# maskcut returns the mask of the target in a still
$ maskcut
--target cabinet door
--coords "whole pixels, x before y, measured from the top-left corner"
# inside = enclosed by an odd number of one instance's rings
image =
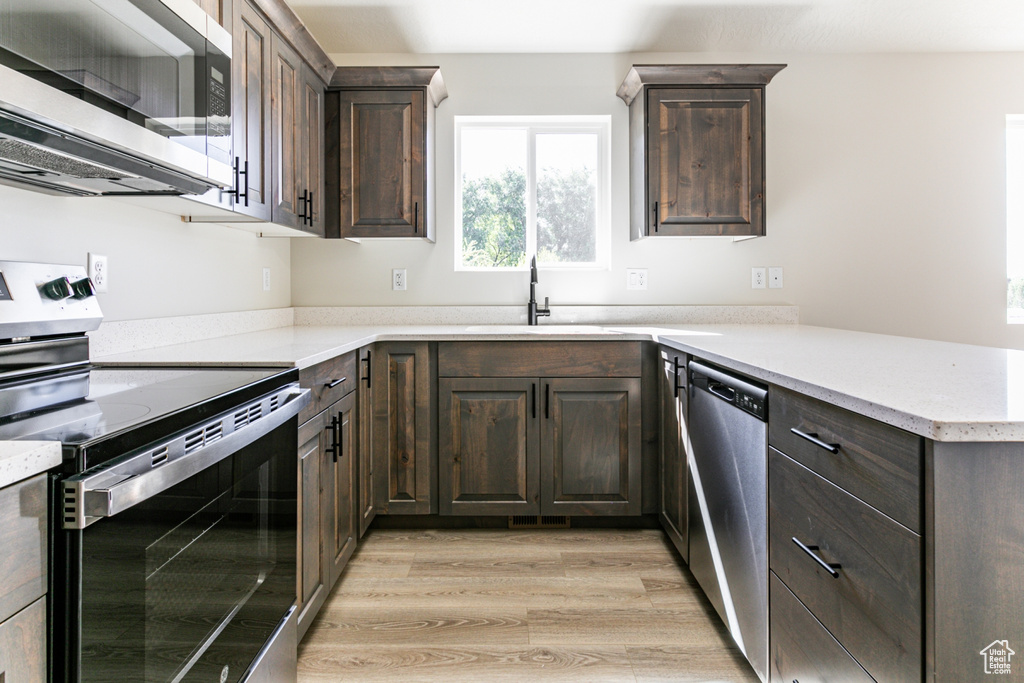
[[[358,433],[357,445],[358,453],[358,502],[359,538],[363,536],[376,515],[377,507],[375,500],[373,442],[373,406],[372,347],[366,347],[359,350],[358,359],[359,385],[357,390],[358,402],[357,411]]]
[[[10,618],[0,624],[0,681],[13,683],[22,681],[31,682],[48,680],[46,651],[47,631],[46,598],[40,598]]]
[[[675,89],[651,88],[648,92],[647,123],[648,235],[683,235],[690,236],[723,235],[744,236],[764,234],[764,178],[763,91],[759,88],[685,88]]]
[[[274,223],[295,227],[299,226],[300,201],[299,197],[300,159],[300,110],[303,104],[304,86],[301,86],[303,65],[297,54],[276,34],[272,35],[272,158],[273,198],[272,219]]]
[[[355,434],[356,394],[351,392],[326,411],[330,414],[330,443],[324,454],[324,499],[326,523],[323,534],[329,578],[328,589],[336,583],[355,548],[357,536],[355,478],[355,464],[357,459]]]
[[[670,349],[663,349],[661,353],[662,369],[660,388],[661,419],[660,498],[660,520],[665,531],[684,559],[688,561],[687,518],[687,488],[688,468],[685,439],[685,421],[687,393],[685,383],[685,359],[683,353]]]
[[[543,379],[543,410],[541,476],[541,515],[638,515],[641,511],[640,444],[641,436],[640,382],[638,378]]]
[[[422,90],[390,91],[340,91],[339,96],[339,197],[330,200],[340,202],[340,236],[345,237],[422,237],[426,235],[425,174],[425,98]]]
[[[440,513],[446,515],[535,515],[539,513],[539,429],[537,415],[538,380],[499,378],[441,378],[439,382],[439,449],[438,464]]]
[[[260,15],[246,0],[235,0],[234,41],[232,60],[233,77],[232,96],[232,133],[234,154],[240,174],[240,193],[234,204],[235,211],[267,221],[271,220],[270,174],[271,164],[270,114],[271,106],[271,52],[272,32]]]
[[[374,395],[373,428],[373,445],[375,457],[374,481],[379,514],[431,514],[437,512],[435,461],[436,457],[436,411],[434,404],[436,374],[432,366],[429,344],[425,342],[377,344],[373,360]]]
[[[299,139],[298,190],[300,201],[304,201],[305,205],[299,207],[299,229],[324,237],[323,205],[324,199],[323,185],[324,149],[323,139],[324,117],[324,87],[320,80],[308,66],[304,66],[302,72],[303,78],[300,84],[299,121],[298,127]]]
[[[324,411],[299,427],[298,476],[298,565],[297,569],[298,631],[300,639],[305,632],[325,600],[329,589],[329,568],[325,560],[321,531],[326,520],[326,516],[321,493],[324,484],[322,467],[330,437],[328,426],[328,411]]]

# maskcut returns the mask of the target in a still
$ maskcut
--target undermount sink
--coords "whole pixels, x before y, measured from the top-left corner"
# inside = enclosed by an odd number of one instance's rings
[[[471,326],[465,328],[467,333],[485,333],[509,335],[516,334],[541,335],[594,334],[612,335],[617,333],[602,327],[593,325],[538,325],[534,326],[524,325],[493,325]]]

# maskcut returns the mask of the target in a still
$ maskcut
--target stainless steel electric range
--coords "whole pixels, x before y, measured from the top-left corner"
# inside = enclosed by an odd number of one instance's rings
[[[296,515],[295,449],[298,411],[309,402],[308,390],[300,390],[294,369],[103,369],[89,365],[87,332],[98,327],[103,317],[82,267],[0,261],[0,440],[51,440],[63,443],[63,466],[50,474],[51,494],[49,641],[51,681],[287,681],[295,679]]]

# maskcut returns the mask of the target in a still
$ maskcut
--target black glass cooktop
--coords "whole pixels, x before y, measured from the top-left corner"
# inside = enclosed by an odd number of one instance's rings
[[[61,441],[64,446],[65,472],[77,472],[169,436],[271,391],[298,378],[298,371],[289,369],[151,368],[93,368],[88,372],[89,392],[86,397],[57,407],[0,421],[0,440],[38,440]]]

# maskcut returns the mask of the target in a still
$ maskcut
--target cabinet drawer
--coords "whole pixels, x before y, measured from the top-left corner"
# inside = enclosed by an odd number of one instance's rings
[[[769,448],[769,566],[810,611],[875,679],[894,682],[921,680],[922,631],[922,550],[920,537],[783,454]],[[835,578],[814,558],[838,565]],[[794,538],[810,548],[807,552],[797,545]]]
[[[789,683],[796,681],[827,683],[871,683],[873,679],[861,667],[799,601],[774,573],[769,573],[770,607],[770,680],[774,683]]]
[[[312,389],[312,401],[299,413],[299,423],[301,424],[355,389],[358,381],[356,370],[356,352],[352,351],[300,371],[300,386]]]
[[[500,342],[445,342],[438,345],[438,376],[463,377],[641,377],[641,342],[604,342],[522,341]]]
[[[0,489],[0,547],[4,549],[0,554],[0,620],[6,619],[45,594],[47,578],[47,541],[48,521],[46,475],[40,474],[16,484]]]
[[[770,393],[769,444],[917,533],[921,533],[921,482],[923,439],[910,433],[804,395],[773,386]],[[797,434],[794,429],[837,449],[835,453]]]

